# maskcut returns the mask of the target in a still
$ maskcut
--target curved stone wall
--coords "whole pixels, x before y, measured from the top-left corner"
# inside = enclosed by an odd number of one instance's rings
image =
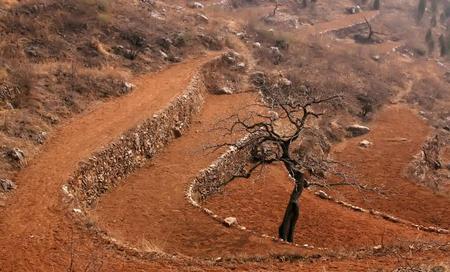
[[[181,136],[184,131],[188,127],[196,113],[200,111],[204,100],[205,88],[201,75],[198,72],[192,79],[185,91],[164,108],[156,113],[150,118],[136,127],[131,129],[122,136],[116,141],[112,143],[102,150],[94,154],[87,161],[81,162],[78,169],[69,181],[66,191],[74,196],[80,206],[85,207],[92,205],[99,196],[113,188],[117,183],[154,156],[159,151],[173,139]]]

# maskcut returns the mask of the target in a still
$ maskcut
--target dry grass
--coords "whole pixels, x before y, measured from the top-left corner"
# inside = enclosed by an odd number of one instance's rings
[[[0,168],[1,178],[12,177],[14,170],[4,158],[4,149],[19,147],[23,148],[28,158],[34,155],[41,141],[37,141],[39,135],[48,133],[60,121],[84,110],[94,101],[124,94],[123,83],[131,80],[132,75],[156,71],[170,63],[179,61],[188,56],[195,56],[208,49],[222,49],[221,29],[214,22],[207,25],[198,22],[194,13],[189,10],[179,11],[162,3],[155,6],[140,1],[84,0],[65,1],[49,0],[32,0],[19,3],[9,9],[2,9],[0,13],[0,29],[2,36],[0,43],[0,119],[2,123],[0,127]],[[172,44],[168,46],[161,44],[162,39],[172,39]],[[161,51],[168,55],[167,59],[163,57]],[[160,17],[151,15],[160,13]]]
[[[141,247],[143,251],[148,252],[156,253],[162,255],[166,253],[167,244],[167,240],[154,239],[150,241],[144,238],[143,238],[141,242]]]

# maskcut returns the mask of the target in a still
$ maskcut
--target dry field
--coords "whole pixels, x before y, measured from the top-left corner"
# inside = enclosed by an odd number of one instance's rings
[[[417,1],[381,0],[381,10],[373,10],[373,1],[305,1],[281,1],[273,16],[274,2],[261,0],[201,1],[152,1],[64,0],[0,1],[0,271],[357,271],[450,271],[450,57],[439,54],[438,38],[441,34],[450,41],[449,18],[441,18],[431,32],[436,43],[434,51],[430,51],[425,39],[433,15],[430,5],[420,23],[416,21]],[[325,173],[320,182],[331,183],[343,177],[359,182],[366,187],[308,187],[300,198],[300,214],[293,244],[275,239],[294,183],[281,163],[260,167],[248,178],[235,178],[195,206],[188,190],[203,169],[217,166],[217,160],[227,149],[205,147],[239,139],[244,133],[228,135],[218,125],[232,126],[228,117],[238,114],[245,116],[261,109],[255,104],[290,95],[306,95],[325,97],[339,94],[340,99],[331,105],[317,121],[308,123],[307,128],[315,133],[301,137],[301,151],[314,158],[324,156],[336,163],[332,173]],[[174,115],[176,125],[165,134],[157,129],[146,131],[142,139],[136,131],[176,105],[182,110]],[[345,129],[352,124],[366,125],[371,132],[351,138]],[[117,150],[129,139],[128,152],[103,160],[102,150]],[[190,101],[186,90],[199,92],[198,105],[178,104],[173,101]],[[94,180],[95,201],[88,205],[78,195],[79,188],[91,197]],[[72,183],[71,176],[90,165],[97,167]],[[438,14],[444,14],[450,3],[442,0],[438,2]],[[346,9],[359,4],[362,12],[350,15]],[[234,216],[238,222],[227,227],[222,220]],[[373,39],[367,39],[369,24],[375,32]],[[159,134],[154,144],[148,142],[152,134]],[[148,155],[146,148],[154,145],[156,151]],[[212,181],[224,178],[218,173]],[[312,174],[306,178],[318,181]]]

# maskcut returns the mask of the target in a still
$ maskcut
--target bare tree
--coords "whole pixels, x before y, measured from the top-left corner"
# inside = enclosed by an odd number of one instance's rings
[[[441,56],[446,56],[448,53],[448,47],[446,43],[446,40],[444,34],[441,34],[439,37],[438,42],[439,40],[440,52]]]
[[[386,34],[376,31],[374,31],[372,26],[366,18],[364,17],[365,22],[367,26],[368,32],[367,36],[366,36],[360,34],[356,34],[354,37],[356,41],[364,43],[371,43],[375,41],[375,38],[374,38],[376,34],[380,35],[384,35]]]
[[[434,51],[435,45],[435,41],[434,41],[432,29],[430,28],[427,32],[425,38],[425,40],[427,44],[428,49],[428,53],[430,54]]]
[[[274,8],[271,15],[273,17],[275,16],[277,11],[279,7],[279,0],[273,0],[274,4]]]
[[[379,10],[381,6],[381,0],[374,0],[373,7],[374,10]]]
[[[425,13],[426,7],[426,0],[419,0],[417,13],[417,20],[419,23],[422,19]]]
[[[213,147],[231,146],[237,150],[250,149],[251,159],[247,164],[242,166],[232,179],[237,178],[249,178],[256,169],[261,166],[278,162],[282,164],[293,181],[293,189],[281,223],[279,227],[279,238],[289,242],[294,242],[294,233],[300,210],[299,199],[304,189],[310,186],[329,187],[344,185],[351,185],[363,187],[354,182],[348,182],[348,179],[332,183],[314,182],[309,181],[305,178],[325,178],[325,171],[329,170],[332,163],[326,159],[314,156],[308,157],[302,156],[298,149],[299,144],[310,130],[308,124],[311,120],[319,118],[325,114],[326,110],[340,99],[341,95],[334,95],[320,98],[310,95],[308,88],[303,86],[304,93],[298,96],[299,90],[293,92],[294,96],[278,93],[272,94],[270,98],[266,98],[266,103],[257,104],[259,111],[248,111],[246,117],[234,115],[227,119],[228,125],[219,129],[225,129],[228,135],[233,134],[239,131],[248,134],[247,141],[243,142],[221,143]],[[313,135],[316,139],[321,137],[318,135]]]

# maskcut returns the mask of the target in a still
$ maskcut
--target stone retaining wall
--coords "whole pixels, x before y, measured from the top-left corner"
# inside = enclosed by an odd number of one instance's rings
[[[119,181],[144,164],[147,160],[151,158],[174,138],[180,137],[191,122],[196,113],[200,111],[204,100],[205,88],[200,71],[193,78],[183,94],[176,98],[167,106],[139,125],[125,133],[122,137],[109,145],[104,149],[96,153],[88,160],[80,163],[78,170],[74,173],[68,184],[67,190],[73,195],[80,205],[85,207],[93,204],[98,197],[109,190],[116,185]]]
[[[190,202],[198,203],[204,200],[209,196],[221,190],[235,175],[239,173],[243,166],[247,164],[251,157],[251,145],[249,145],[244,148],[230,148],[227,152],[222,155],[207,168],[201,171],[193,181],[187,191],[187,196]],[[237,145],[242,145],[251,140],[250,138],[244,137]]]

